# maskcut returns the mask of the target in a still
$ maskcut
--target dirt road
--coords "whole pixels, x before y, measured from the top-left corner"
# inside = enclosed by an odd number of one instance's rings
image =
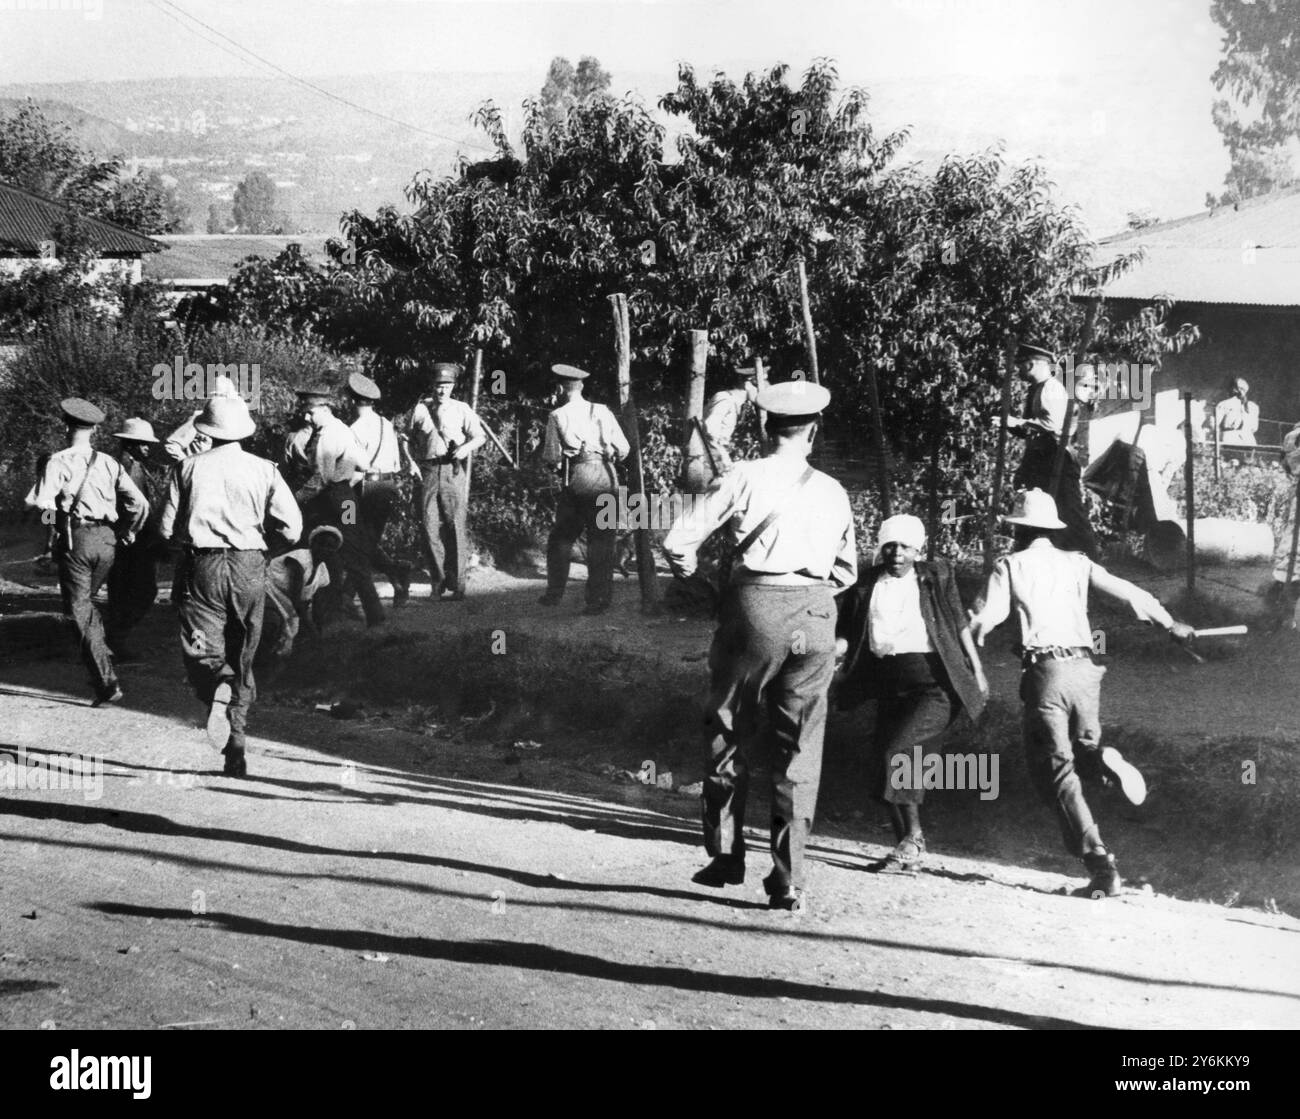
[[[128,703],[121,709],[89,709],[79,666],[56,659],[8,667],[0,685],[5,749],[30,773],[57,753],[92,751],[105,755],[102,792],[0,790],[0,1021],[7,1027],[487,1027],[736,1028],[774,1026],[912,1028],[1297,1027],[1300,1023],[1300,921],[1143,895],[1097,904],[1059,895],[1063,876],[990,861],[939,857],[917,878],[880,876],[865,869],[885,848],[820,838],[813,849],[812,911],[801,918],[765,910],[759,880],[768,867],[760,851],[745,886],[715,893],[688,882],[700,859],[692,801],[671,792],[604,783],[537,754],[505,759],[488,743],[442,745],[380,723],[345,723],[268,703],[255,712],[250,781],[221,778],[171,650],[126,673]]]

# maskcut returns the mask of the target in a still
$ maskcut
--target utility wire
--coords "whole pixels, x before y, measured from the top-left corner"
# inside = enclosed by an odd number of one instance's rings
[[[456,144],[463,144],[489,153],[495,150],[479,141],[459,139],[417,126],[359,104],[300,77],[249,49],[210,25],[187,12],[170,0],[148,0],[151,5],[192,33],[246,64],[250,59],[300,86],[356,111],[412,131]],[[200,32],[167,9],[171,9],[181,17],[205,29],[232,46],[242,54],[235,54],[227,47]]]

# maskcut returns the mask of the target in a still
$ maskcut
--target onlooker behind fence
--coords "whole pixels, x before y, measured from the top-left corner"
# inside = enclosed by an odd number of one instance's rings
[[[1238,377],[1229,382],[1229,395],[1215,407],[1213,423],[1217,426],[1219,443],[1241,445],[1255,445],[1260,419],[1259,406],[1248,399],[1250,386],[1246,380]]]

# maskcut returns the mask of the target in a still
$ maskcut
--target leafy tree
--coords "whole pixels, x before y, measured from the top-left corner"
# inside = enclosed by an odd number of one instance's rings
[[[608,94],[612,78],[595,57],[583,56],[575,69],[567,58],[557,56],[552,60],[540,96],[545,124],[550,128],[562,122],[573,106]]]
[[[224,234],[229,232],[234,224],[234,217],[230,206],[225,203],[215,202],[210,204],[206,224],[205,232],[209,234]]]
[[[239,232],[256,234],[277,233],[281,232],[282,223],[275,211],[276,191],[274,183],[264,171],[256,170],[246,175],[236,187],[233,199],[233,219]]]
[[[1232,164],[1224,183],[1228,188],[1218,201],[1228,203],[1295,182],[1289,149],[1300,136],[1300,0],[1212,0],[1211,15],[1224,31],[1223,55],[1212,78],[1215,88],[1230,95],[1215,102],[1212,116],[1228,148]],[[1240,110],[1250,110],[1252,115],[1244,119]]]
[[[117,158],[100,159],[79,146],[66,124],[50,120],[30,99],[11,115],[0,118],[0,180],[35,194],[65,203],[82,214],[108,220],[145,235],[175,231],[188,219],[175,190],[166,186],[154,171],[127,175],[122,161]]]

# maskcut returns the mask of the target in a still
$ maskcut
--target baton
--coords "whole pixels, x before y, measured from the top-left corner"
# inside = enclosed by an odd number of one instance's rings
[[[1192,636],[1196,638],[1205,637],[1214,637],[1244,635],[1248,633],[1248,628],[1245,624],[1221,627],[1200,629],[1194,630]]]

